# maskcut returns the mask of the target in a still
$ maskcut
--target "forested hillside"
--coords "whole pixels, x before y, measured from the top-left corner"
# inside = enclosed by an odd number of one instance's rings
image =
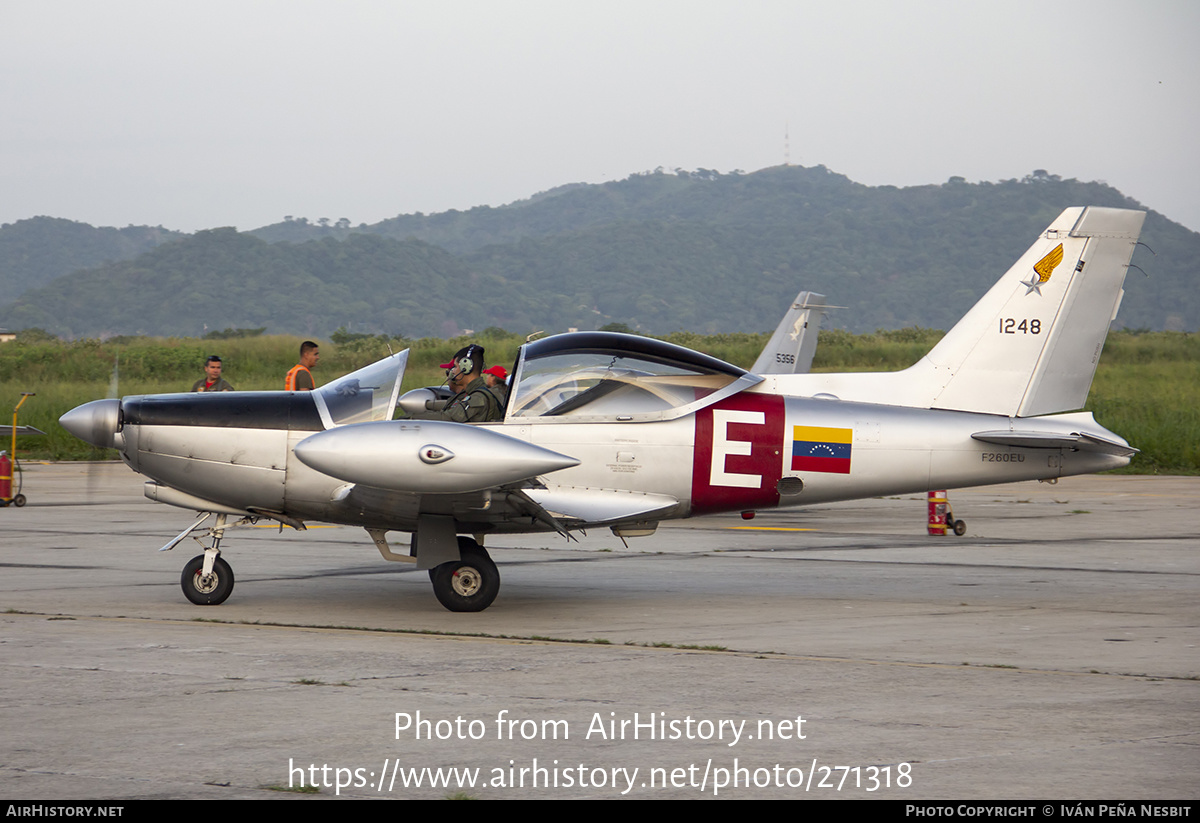
[[[134,260],[111,264],[67,278],[31,293],[4,312],[2,323],[10,328],[40,327],[65,336],[106,336],[124,334],[200,335],[225,328],[283,328],[307,336],[325,336],[342,325],[355,330],[422,328],[422,334],[448,335],[483,316],[477,306],[456,306],[456,295],[478,277],[449,253],[428,244],[355,234],[344,242],[328,239],[299,245],[271,244],[233,229],[213,229],[164,245]]]
[[[657,334],[686,329],[704,333],[769,330],[801,287],[824,293],[837,309],[825,325],[859,332],[910,326],[948,328],[1004,272],[1063,208],[1075,205],[1143,207],[1103,183],[1067,181],[1040,170],[1020,180],[972,184],[956,177],[944,184],[905,188],[864,186],[826,169],[787,166],[751,173],[653,172],[606,184],[564,186],[509,205],[427,215],[403,215],[372,225],[294,218],[247,233],[226,229],[198,233],[137,257],[62,278],[15,301],[0,299],[0,327],[38,326],[63,335],[198,334],[207,329],[266,326],[271,332],[326,336],[338,328],[414,337],[496,326],[519,332],[597,327],[614,321]],[[1142,238],[1148,248],[1136,251],[1117,325],[1133,328],[1192,330],[1200,327],[1200,297],[1194,287],[1200,270],[1200,235],[1150,211]]]
[[[57,277],[113,261],[130,259],[183,234],[158,227],[97,228],[87,224],[53,217],[35,217],[0,226],[0,305],[13,301],[28,289],[43,285]]]

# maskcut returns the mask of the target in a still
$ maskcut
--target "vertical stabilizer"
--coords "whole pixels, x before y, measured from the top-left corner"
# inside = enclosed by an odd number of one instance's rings
[[[810,370],[826,305],[825,296],[808,291],[801,291],[750,370],[753,374],[797,374],[806,373]]]
[[[1028,417],[1083,408],[1108,329],[1121,300],[1124,278],[1145,217],[1144,211],[1094,207],[1067,208],[1038,238],[1036,242],[922,360],[901,372],[777,375],[775,386],[784,393],[838,398],[842,400]]]
[[[935,390],[930,407],[1029,416],[1078,409],[1084,405],[1106,335],[1121,299],[1123,281],[1146,214],[1140,211],[1090,207],[1067,209],[963,319],[911,371],[916,375],[928,374],[940,387]]]

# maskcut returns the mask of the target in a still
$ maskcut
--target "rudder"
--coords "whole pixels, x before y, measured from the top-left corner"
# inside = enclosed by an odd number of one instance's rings
[[[1111,208],[1068,208],[1048,227],[1024,255],[912,371],[913,377],[929,375],[937,385],[929,407],[1026,417],[1081,408],[1085,402],[1107,332],[1123,294],[1123,282],[1146,212]]]

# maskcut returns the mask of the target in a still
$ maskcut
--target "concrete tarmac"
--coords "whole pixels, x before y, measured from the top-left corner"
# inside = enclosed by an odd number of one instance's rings
[[[495,605],[481,614],[451,614],[436,603],[426,573],[382,560],[362,529],[314,526],[304,533],[258,526],[232,531],[221,548],[236,573],[236,590],[222,607],[193,607],[179,591],[181,566],[201,549],[189,539],[168,554],[155,551],[192,521],[192,513],[144,500],[139,476],[120,464],[32,464],[25,473],[26,508],[0,508],[0,706],[0,796],[44,799],[219,798],[583,798],[1196,799],[1200,794],[1200,628],[1199,478],[1091,477],[953,491],[949,500],[968,529],[964,538],[926,536],[924,498],[915,495],[763,514],[664,523],[655,536],[622,543],[605,529],[569,545],[557,536],[498,538],[488,543],[504,581]],[[316,784],[319,794],[281,791]]]

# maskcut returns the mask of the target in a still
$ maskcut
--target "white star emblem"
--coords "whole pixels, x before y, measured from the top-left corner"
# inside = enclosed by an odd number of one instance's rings
[[[1043,284],[1037,275],[1035,274],[1031,276],[1030,281],[1021,281],[1021,284],[1027,287],[1026,295],[1035,292],[1041,296],[1042,294],[1040,289]]]

